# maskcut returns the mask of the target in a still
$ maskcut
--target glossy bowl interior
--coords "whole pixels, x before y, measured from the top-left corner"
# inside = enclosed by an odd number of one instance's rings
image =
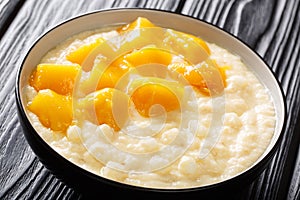
[[[212,25],[194,18],[163,11],[136,9],[114,9],[95,12],[83,15],[64,22],[56,26],[47,32],[38,39],[29,50],[19,70],[16,87],[16,96],[20,120],[24,129],[24,133],[28,142],[35,153],[46,167],[54,173],[59,178],[71,186],[85,193],[97,193],[105,191],[124,191],[157,194],[173,194],[213,192],[219,192],[238,187],[241,183],[248,182],[252,180],[259,175],[269,162],[277,148],[281,138],[286,119],[286,109],[284,96],[281,87],[271,71],[264,61],[252,50],[246,45],[235,37]],[[257,162],[245,171],[228,180],[212,185],[187,189],[159,189],[145,188],[128,185],[109,180],[95,175],[77,166],[65,159],[53,150],[39,135],[31,124],[27,115],[24,105],[25,100],[21,90],[27,82],[31,72],[37,65],[46,53],[61,42],[73,35],[84,31],[131,22],[139,16],[143,16],[162,27],[169,28],[193,34],[199,36],[209,42],[214,43],[228,50],[232,53],[240,56],[242,60],[264,85],[269,91],[274,102],[277,118],[276,126],[274,135],[267,149]]]

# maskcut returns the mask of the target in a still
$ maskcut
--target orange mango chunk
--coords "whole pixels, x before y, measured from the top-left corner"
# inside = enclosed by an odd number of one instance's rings
[[[53,91],[49,89],[40,90],[33,100],[28,105],[28,109],[32,112],[37,115],[40,121],[45,127],[49,128],[54,131],[58,131],[65,132],[72,122],[72,100],[70,96],[66,96],[58,94]]]
[[[123,26],[116,30],[119,32],[126,31],[128,31],[133,30],[139,28],[151,28],[156,27],[155,25],[146,18],[142,17],[138,17],[136,20],[131,23],[127,24]]]
[[[93,42],[89,44],[86,44],[81,46],[77,49],[73,51],[66,55],[67,60],[72,61],[70,62],[76,63],[80,65],[82,65],[84,61],[93,50],[102,43],[104,42],[104,39],[100,38],[99,38]]]
[[[173,55],[170,53],[164,50],[156,48],[145,48],[140,50],[134,51],[118,58],[102,73],[97,86],[97,90],[105,88],[114,88],[118,82],[121,78],[125,78],[127,77],[123,77],[130,69],[131,68],[145,65],[150,64],[160,64],[166,66],[168,66],[172,61]]]
[[[165,47],[178,54],[184,56],[185,59],[189,62],[193,64],[197,64],[202,62],[206,60],[209,56],[210,54],[210,50],[207,44],[201,39],[193,35],[184,33],[183,32],[175,31],[171,29],[168,29],[165,33],[165,37],[163,41]]]
[[[146,78],[141,80],[137,80],[133,82],[132,90],[131,99],[135,106],[135,107],[140,114],[145,117],[149,117],[151,113],[150,111],[151,107],[155,105],[159,105],[164,108],[166,112],[172,111],[180,108],[180,100],[183,94],[183,90],[182,86],[175,82],[171,82],[163,79],[157,78]]]
[[[85,116],[99,125],[106,124],[113,128],[115,131],[119,131],[127,121],[129,116],[128,112],[129,102],[129,97],[124,93],[119,90],[112,88],[105,88],[100,90],[99,90],[89,94],[82,101],[81,99],[79,104],[81,108],[83,108],[85,112]]]
[[[211,53],[209,48],[205,41],[200,38],[190,34],[183,34],[186,35],[188,37],[190,37],[192,39],[206,51],[209,56]]]
[[[128,54],[125,56],[124,57],[125,60],[130,63],[133,67],[137,67],[142,65],[154,63],[157,64],[165,65],[165,66],[169,65],[172,61],[173,55],[169,52],[168,51],[156,48],[145,48],[137,51],[133,51],[133,52]]]
[[[198,67],[192,66],[185,63],[173,63],[168,66],[169,69],[174,71],[184,77],[185,80],[191,85],[195,87],[201,92],[205,95],[209,96],[210,94],[210,89],[214,90],[215,89],[219,91],[217,92],[221,92],[226,86],[226,74],[225,69],[226,71],[229,67],[223,66],[225,67],[220,67],[213,61],[209,64],[203,64]],[[222,86],[216,85],[215,86],[213,82],[217,82],[217,81],[221,76],[222,82]],[[209,77],[204,78],[203,73],[204,72],[205,72],[211,76]],[[212,88],[208,88],[207,81],[210,81],[210,87]],[[217,77],[212,77],[212,76],[216,76]]]
[[[39,64],[36,69],[32,74],[28,83],[38,91],[45,89],[50,89],[54,91],[59,94],[64,95],[72,94],[72,93],[76,79],[77,76],[81,69],[80,65],[74,64],[74,65],[52,64]]]
[[[115,88],[115,87],[120,79],[126,75],[126,74],[130,69],[132,67],[130,63],[129,63],[121,57],[120,58],[120,59],[115,60],[110,66],[105,69],[103,73],[102,73],[97,85],[97,90],[99,90],[105,88]]]

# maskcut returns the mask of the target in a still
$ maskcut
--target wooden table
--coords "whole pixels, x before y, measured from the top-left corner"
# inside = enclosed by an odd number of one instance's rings
[[[195,17],[216,25],[235,35],[259,53],[272,69],[280,82],[286,95],[288,114],[287,124],[281,145],[270,165],[256,181],[242,191],[237,192],[236,199],[300,199],[300,150],[299,146],[300,132],[300,95],[299,91],[300,81],[300,0],[202,0],[198,1],[188,0],[60,0],[0,0],[0,145],[0,199],[82,199],[81,194],[65,185],[53,176],[38,160],[25,140],[16,112],[14,89],[17,70],[26,52],[34,41],[45,31],[66,19],[91,11],[120,7],[136,7],[162,9]]]

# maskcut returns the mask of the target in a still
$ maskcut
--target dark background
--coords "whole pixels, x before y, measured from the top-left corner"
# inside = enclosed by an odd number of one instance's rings
[[[300,156],[299,152],[300,126],[299,116],[300,102],[300,95],[299,91],[300,81],[299,71],[300,67],[300,0],[201,0],[197,1],[189,0],[61,0],[0,0],[0,199],[80,199],[81,195],[58,180],[40,163],[25,140],[17,115],[14,93],[16,74],[18,68],[26,52],[34,41],[46,30],[68,18],[91,11],[102,9],[126,7],[136,7],[162,9],[195,17],[211,23],[233,34],[246,43],[262,56],[275,74],[282,86],[287,99],[288,119],[282,143],[274,158],[269,166],[256,181],[242,191],[237,191],[237,199],[258,199],[262,200],[287,199],[300,199]]]

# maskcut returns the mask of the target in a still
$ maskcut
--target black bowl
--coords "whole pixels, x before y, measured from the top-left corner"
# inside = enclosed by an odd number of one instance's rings
[[[257,54],[246,45],[238,39],[230,34],[208,23],[186,16],[164,11],[145,9],[114,9],[94,12],[77,17],[66,21],[56,26],[41,36],[32,46],[25,57],[19,69],[16,85],[16,98],[19,117],[22,125],[24,134],[30,146],[41,162],[54,174],[61,180],[78,191],[85,195],[92,196],[108,194],[109,197],[123,195],[134,197],[170,197],[174,198],[201,197],[207,196],[212,197],[220,196],[237,193],[244,188],[260,175],[270,162],[276,151],[282,138],[282,130],[284,129],[286,118],[286,105],[284,96],[280,85],[267,65]],[[257,77],[268,89],[274,102],[277,119],[275,132],[271,142],[264,153],[255,164],[241,173],[227,180],[218,183],[205,186],[181,189],[160,189],[140,187],[126,184],[107,179],[96,175],[74,164],[63,157],[48,145],[40,136],[32,125],[27,115],[26,109],[24,106],[24,97],[21,90],[28,80],[30,74],[34,68],[40,61],[44,54],[61,42],[73,35],[84,31],[119,24],[129,23],[140,16],[146,17],[161,26],[201,36],[205,40],[216,44],[227,49],[231,52],[240,56],[245,64],[255,73]]]

